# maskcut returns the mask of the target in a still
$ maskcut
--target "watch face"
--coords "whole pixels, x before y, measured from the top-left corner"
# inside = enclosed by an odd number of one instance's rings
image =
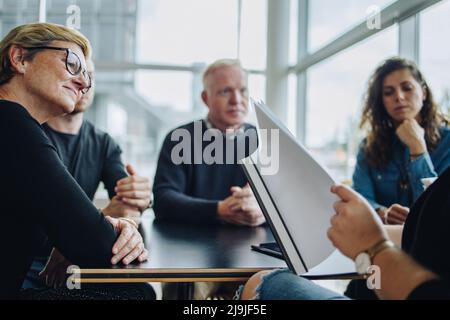
[[[370,257],[366,252],[362,252],[357,256],[355,260],[356,270],[358,273],[359,274],[366,274],[368,270],[368,269],[371,265],[371,261]]]

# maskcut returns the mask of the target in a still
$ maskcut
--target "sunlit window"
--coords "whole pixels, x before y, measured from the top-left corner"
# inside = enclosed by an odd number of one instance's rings
[[[4,0],[0,2],[0,35],[2,39],[12,28],[18,25],[31,22],[37,21],[39,18],[39,1],[35,0],[24,0],[20,1],[16,0]]]
[[[223,0],[140,0],[138,8],[137,33],[137,60],[142,63],[176,64],[189,65],[196,62],[208,62],[225,57],[237,57],[237,32],[238,20],[237,1]]]
[[[430,86],[434,93],[437,100],[448,114],[450,113],[450,43],[445,39],[446,33],[435,31],[440,30],[450,30],[450,21],[448,18],[450,15],[450,1],[447,0],[432,7],[425,11],[421,14],[420,53],[420,66]]]
[[[351,174],[353,169],[354,156],[361,136],[356,135],[358,125],[360,117],[363,98],[369,77],[378,64],[384,59],[397,54],[398,32],[399,27],[395,26],[321,63],[312,67],[308,72],[307,107],[307,127],[306,144],[334,174],[336,178],[340,180],[348,178]]]
[[[245,67],[249,69],[264,70],[266,66],[267,28],[267,0],[243,0],[242,5],[240,30],[240,36],[239,57]]]
[[[343,1],[329,0],[313,0],[309,2],[309,18],[310,30],[308,39],[310,44],[308,45],[310,53],[315,51],[357,24],[363,22],[364,18],[368,16],[368,9],[372,6],[377,6],[381,9],[394,0],[347,0]]]
[[[169,108],[174,111],[185,112],[192,110],[193,106],[192,78],[192,74],[188,72],[158,71],[136,71],[136,88],[138,93],[148,101],[150,106],[162,108]]]

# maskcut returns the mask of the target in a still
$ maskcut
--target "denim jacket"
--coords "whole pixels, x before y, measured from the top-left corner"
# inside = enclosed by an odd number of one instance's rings
[[[365,159],[365,153],[363,149],[364,141],[357,155],[357,162],[353,176],[353,188],[367,199],[374,209],[382,207],[389,207],[393,204],[397,203],[401,205],[409,207],[414,203],[424,190],[421,180],[423,178],[436,177],[445,171],[450,165],[450,128],[446,127],[440,130],[441,138],[437,146],[432,152],[427,153],[411,161],[408,147],[395,136],[392,158],[386,167],[382,169],[377,169],[369,165]]]

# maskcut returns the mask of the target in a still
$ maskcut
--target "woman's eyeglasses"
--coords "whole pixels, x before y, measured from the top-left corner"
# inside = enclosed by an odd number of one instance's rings
[[[36,47],[25,47],[25,49],[30,50],[42,50],[47,49],[51,50],[66,51],[66,59],[65,63],[67,71],[71,74],[75,76],[79,75],[81,73],[84,79],[89,85],[81,90],[83,94],[87,93],[91,87],[92,83],[91,78],[87,70],[83,67],[80,59],[78,55],[68,48],[64,48],[48,46],[40,46]]]

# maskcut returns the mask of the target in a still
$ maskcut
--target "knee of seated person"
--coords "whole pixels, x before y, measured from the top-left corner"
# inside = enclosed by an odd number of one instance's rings
[[[261,283],[262,279],[262,277],[268,274],[273,271],[267,270],[265,271],[261,271],[255,274],[251,277],[249,279],[245,285],[243,291],[242,290],[241,300],[252,300],[256,299],[256,294],[257,296],[256,290]]]

